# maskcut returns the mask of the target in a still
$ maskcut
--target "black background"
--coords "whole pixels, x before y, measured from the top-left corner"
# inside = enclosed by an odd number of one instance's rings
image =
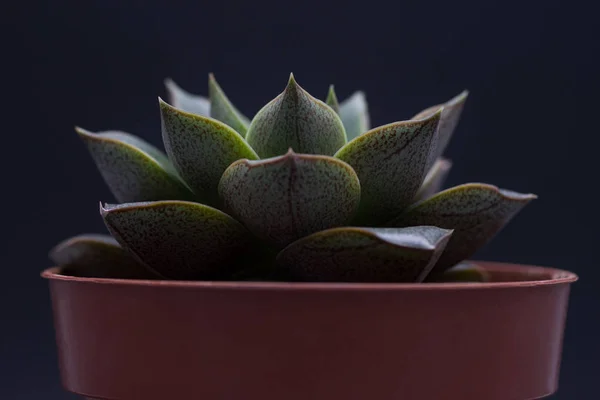
[[[292,70],[300,84],[315,96],[323,98],[331,82],[342,99],[357,89],[366,90],[374,125],[406,119],[423,108],[446,100],[467,88],[471,93],[455,136],[446,154],[455,162],[447,185],[479,181],[540,195],[477,258],[552,266],[573,270],[582,278],[572,289],[559,394],[554,399],[590,399],[600,397],[594,381],[600,369],[598,307],[600,303],[599,268],[593,255],[597,242],[597,143],[598,35],[595,12],[574,1],[455,1],[348,2],[300,1],[256,2],[198,1],[189,3],[137,1],[15,2],[3,6],[3,30],[2,161],[3,278],[2,283],[2,351],[0,355],[0,397],[10,399],[71,399],[60,388],[47,286],[38,273],[51,264],[46,255],[51,246],[66,237],[82,232],[105,231],[98,213],[98,201],[113,201],[74,129],[75,124],[91,130],[122,129],[161,146],[157,96],[165,97],[163,81],[168,75],[189,91],[206,94],[208,73],[213,71],[229,96],[245,114],[251,115],[283,89]]]

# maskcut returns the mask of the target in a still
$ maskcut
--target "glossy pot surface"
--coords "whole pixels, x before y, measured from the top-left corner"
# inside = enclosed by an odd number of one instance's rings
[[[492,283],[354,284],[153,281],[83,278],[61,275],[59,269],[49,269],[42,274],[50,283],[62,384],[67,390],[91,398],[117,400],[171,400],[188,399],[217,400],[394,400],[468,399],[515,400],[540,398],[557,391],[563,339],[570,287],[578,276],[566,271],[539,267],[483,262],[477,262],[492,275]]]

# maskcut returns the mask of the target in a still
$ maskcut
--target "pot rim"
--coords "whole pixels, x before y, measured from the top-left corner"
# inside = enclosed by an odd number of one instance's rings
[[[575,283],[579,278],[577,274],[569,271],[554,268],[531,265],[486,261],[472,260],[472,262],[492,273],[520,276],[523,280],[513,280],[494,282],[439,282],[417,283],[387,283],[297,282],[245,281],[197,281],[100,278],[77,277],[61,274],[61,267],[52,267],[45,270],[41,273],[41,277],[48,280],[107,285],[128,286],[184,288],[227,290],[289,291],[415,291],[448,290],[475,290],[529,288],[543,286],[550,286]]]

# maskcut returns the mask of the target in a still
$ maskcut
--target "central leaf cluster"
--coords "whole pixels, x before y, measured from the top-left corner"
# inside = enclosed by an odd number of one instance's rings
[[[117,131],[95,133],[77,129],[118,203],[103,205],[100,211],[116,245],[126,251],[109,253],[132,259],[160,277],[174,279],[277,279],[323,281],[368,281],[419,282],[439,275],[471,255],[491,238],[535,196],[506,191],[487,184],[467,184],[439,192],[452,164],[442,156],[461,115],[467,95],[466,91],[445,103],[425,109],[411,119],[371,128],[365,95],[360,91],[339,104],[332,86],[325,102],[308,94],[291,75],[285,90],[249,119],[234,107],[213,76],[209,76],[209,99],[186,92],[170,80],[166,82],[170,95],[169,103],[159,99],[163,141],[166,154],[136,136]],[[80,258],[69,258],[83,241],[71,240],[54,253],[58,262],[77,262]],[[93,251],[95,240],[86,237],[83,254],[102,254]],[[106,249],[110,242],[104,239],[95,247]]]

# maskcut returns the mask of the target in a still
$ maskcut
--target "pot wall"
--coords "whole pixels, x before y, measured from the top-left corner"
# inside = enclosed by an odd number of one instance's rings
[[[537,398],[553,393],[557,388],[570,283],[577,278],[562,271],[486,263],[486,267],[498,281],[518,279],[523,282],[482,284],[349,285],[219,283],[187,283],[102,280],[62,277],[48,273],[54,310],[61,376],[66,390],[89,397],[118,400],[202,399],[207,400],[255,399],[266,400],[462,399],[513,400]],[[556,280],[543,282],[522,281],[542,278]]]

